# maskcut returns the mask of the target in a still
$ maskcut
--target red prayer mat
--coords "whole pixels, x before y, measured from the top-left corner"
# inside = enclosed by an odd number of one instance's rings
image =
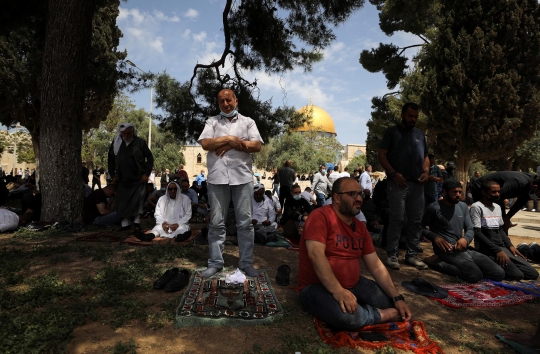
[[[534,296],[523,292],[504,288],[496,285],[490,282],[483,281],[475,284],[466,284],[438,285],[448,290],[448,297],[444,299],[436,298],[430,298],[452,308],[469,307],[499,307],[519,304],[534,298]]]
[[[420,321],[398,322],[393,322],[364,327],[360,330],[354,331],[342,331],[336,332],[328,327],[327,324],[316,317],[313,318],[318,332],[323,342],[337,348],[347,347],[354,348],[362,348],[375,350],[390,346],[397,349],[410,350],[418,354],[444,354],[443,350],[439,347],[437,343],[430,339],[425,329],[424,324]],[[363,332],[376,332],[384,334],[390,340],[386,341],[367,341],[360,339],[359,334]]]

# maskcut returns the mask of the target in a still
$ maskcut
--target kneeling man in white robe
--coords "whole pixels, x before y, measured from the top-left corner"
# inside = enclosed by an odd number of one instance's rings
[[[268,234],[275,233],[277,229],[276,214],[272,200],[266,197],[264,193],[265,189],[263,185],[259,184],[254,186],[254,191],[252,203],[252,221],[255,231],[255,243],[265,243],[269,241]]]

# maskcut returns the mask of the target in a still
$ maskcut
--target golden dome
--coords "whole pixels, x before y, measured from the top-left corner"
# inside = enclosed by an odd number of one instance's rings
[[[309,114],[312,109],[312,115],[310,124],[306,123],[302,127],[295,129],[295,131],[302,132],[313,130],[332,134],[337,135],[335,130],[335,126],[332,117],[323,109],[317,106],[310,104],[299,109],[297,113],[304,113]]]

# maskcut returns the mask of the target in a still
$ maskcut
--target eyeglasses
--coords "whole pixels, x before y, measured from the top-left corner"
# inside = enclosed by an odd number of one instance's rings
[[[350,191],[346,192],[339,192],[335,194],[346,194],[353,198],[357,198],[360,194],[361,197],[361,190],[360,192],[356,191]]]
[[[179,189],[175,188],[168,188],[169,191],[176,191]]]

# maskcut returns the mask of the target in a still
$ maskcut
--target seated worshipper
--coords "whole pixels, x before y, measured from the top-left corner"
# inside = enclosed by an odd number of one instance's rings
[[[178,192],[180,186],[174,181],[167,184],[167,192],[164,196],[160,197],[156,206],[155,212],[156,226],[146,234],[139,230],[135,230],[135,236],[142,241],[150,241],[156,237],[169,238],[174,238],[177,242],[185,241],[191,234],[190,228],[188,223],[192,215],[191,201],[188,197]]]
[[[33,183],[35,183],[35,180],[29,179],[33,182],[26,183],[26,187],[28,188],[28,192],[24,194],[21,200],[21,208],[22,214],[19,215],[21,225],[25,224],[29,221],[39,222],[41,218],[42,196],[40,192]]]
[[[181,194],[188,197],[190,199],[192,207],[192,215],[199,214],[204,218],[208,215],[208,209],[204,207],[199,206],[199,202],[197,194],[194,190],[189,187],[189,181],[185,180],[184,179],[181,183]]]
[[[403,296],[398,293],[386,268],[375,252],[371,237],[364,224],[358,221],[355,217],[360,211],[362,201],[361,187],[354,178],[344,177],[335,181],[332,190],[333,204],[316,209],[307,220],[300,244],[298,283],[300,290],[300,300],[304,308],[313,315],[318,317],[332,327],[341,330],[355,330],[365,326],[396,321],[407,321],[411,319],[411,312],[405,302]],[[374,277],[374,281],[361,276],[359,257],[363,260],[368,272]]]
[[[252,205],[252,221],[255,231],[255,242],[264,244],[268,242],[277,240],[276,235],[270,236],[272,234],[277,230],[277,223],[275,222],[276,216],[274,209],[273,200],[266,198],[264,194],[265,190],[263,185],[259,184],[254,186],[254,191]]]
[[[476,202],[483,198],[482,183],[487,180],[491,180],[497,182],[500,187],[500,198],[495,202],[500,206],[504,223],[504,230],[507,234],[511,223],[510,219],[521,209],[525,206],[531,197],[530,194],[534,194],[540,198],[540,180],[535,174],[523,172],[509,171],[501,171],[479,177],[471,186],[471,190],[474,201]],[[508,213],[506,211],[504,201],[506,199],[515,199]]]
[[[523,279],[528,280],[534,280],[538,278],[539,274],[527,261],[525,257],[515,248],[504,230],[504,223],[501,208],[497,203],[500,197],[501,191],[500,185],[495,181],[483,178],[481,188],[483,198],[471,205],[470,212],[474,230],[474,237],[476,250],[486,255],[504,269],[504,279],[518,281]]]
[[[305,199],[309,202],[310,205],[317,205],[317,199],[310,187],[306,187],[304,191],[301,193],[301,197]]]
[[[424,262],[439,272],[458,277],[466,282],[475,283],[484,278],[500,282],[504,277],[504,270],[484,254],[467,248],[474,238],[473,226],[467,205],[460,200],[462,193],[462,187],[458,180],[448,179],[443,182],[443,191],[444,199],[430,204],[424,213],[422,222],[423,226],[422,234],[433,243],[434,255],[425,259]]]
[[[291,187],[291,194],[292,198],[286,198],[285,201],[283,216],[281,220],[281,224],[283,227],[283,232],[284,236],[293,239],[299,239],[302,233],[304,223],[308,219],[308,215],[312,212],[312,208],[306,200],[301,197],[301,190],[300,185],[296,184]]]
[[[83,222],[88,225],[112,226],[117,223],[117,214],[115,210],[115,203],[114,196],[117,188],[113,185],[109,185],[103,188],[95,190],[87,197],[85,199],[83,207]],[[106,200],[110,197],[110,201]]]
[[[274,207],[274,209],[276,216],[276,221],[281,218],[282,210],[281,204],[279,202],[279,198],[271,193],[273,192],[269,190],[265,190],[265,194],[268,199],[271,200]]]
[[[378,233],[376,234],[381,234],[383,228],[379,225],[381,221],[379,216],[373,199],[369,190],[365,190],[366,194],[363,196],[363,200],[361,208],[361,213],[363,213],[365,217],[366,221],[366,225],[369,232]]]

